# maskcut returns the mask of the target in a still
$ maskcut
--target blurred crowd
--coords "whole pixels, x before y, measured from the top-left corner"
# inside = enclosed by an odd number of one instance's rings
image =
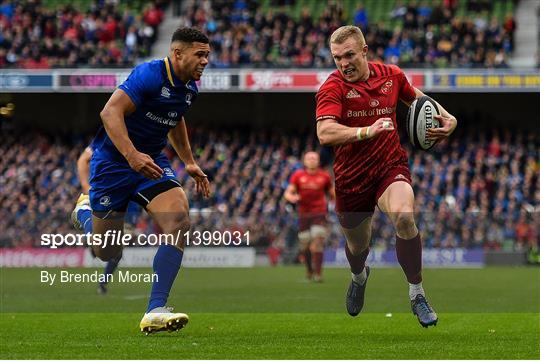
[[[210,36],[213,52],[211,62],[212,66],[222,68],[247,66],[258,67],[333,67],[333,61],[328,48],[328,39],[332,32],[340,26],[353,23],[363,29],[369,49],[369,59],[409,67],[507,67],[507,59],[513,50],[513,40],[516,24],[512,14],[508,14],[502,25],[495,16],[490,17],[490,2],[472,1],[466,16],[457,16],[455,12],[457,2],[449,0],[433,2],[429,1],[411,2],[395,1],[395,6],[385,21],[373,22],[361,1],[351,19],[346,16],[342,1],[330,1],[318,17],[311,13],[308,7],[302,9],[298,18],[289,15],[284,6],[275,6],[266,11],[256,0],[205,0],[201,1],[189,0],[185,3],[182,19],[182,25],[198,27]],[[290,7],[295,6],[295,1],[280,2]]]
[[[333,61],[328,48],[329,35],[340,26],[352,23],[361,27],[365,33],[370,59],[410,67],[507,67],[508,56],[512,53],[516,21],[510,13],[502,23],[491,12],[492,2],[479,0],[468,0],[469,6],[465,16],[456,15],[456,0],[434,1],[409,1],[395,0],[395,5],[382,21],[375,22],[361,1],[353,14],[348,14],[341,0],[330,0],[319,14],[313,14],[308,6],[300,9],[299,16],[292,16],[289,9],[298,5],[294,0],[272,1],[268,10],[257,0],[186,0],[175,4],[181,18],[180,25],[198,27],[210,36],[212,48],[211,66],[218,68],[243,67],[333,67]],[[0,0],[0,67],[39,68],[89,66],[93,67],[132,66],[138,58],[148,56],[164,16],[164,8],[169,1],[134,2],[141,5],[129,8],[129,1],[120,8],[121,1],[113,0],[93,0],[84,11],[71,5],[43,6],[40,0]]]
[[[76,67],[83,66],[98,67],[133,66],[138,58],[148,56],[157,34],[158,28],[164,17],[163,7],[166,2],[159,0],[150,1],[141,9],[136,8],[120,10],[118,1],[93,0],[88,2],[88,10],[77,9],[72,5],[61,5],[45,7],[40,0],[0,0],[0,68],[11,67],[28,68]]]
[[[464,131],[460,129],[450,142],[443,142],[429,152],[409,150],[415,191],[417,220],[426,247],[456,247],[514,250],[526,249],[539,241],[538,229],[540,212],[540,141],[535,133],[487,131],[482,129]],[[196,230],[250,231],[250,244],[262,247],[275,246],[281,248],[296,245],[297,221],[295,210],[282,196],[292,172],[301,167],[302,154],[307,150],[320,151],[323,168],[331,164],[331,150],[319,148],[315,135],[296,135],[277,132],[193,129],[191,133],[192,147],[197,160],[211,181],[213,193],[209,200],[196,194],[194,183],[185,172],[183,165],[170,149],[166,150],[190,200],[192,222]],[[68,217],[81,190],[76,175],[76,160],[90,139],[52,138],[39,134],[20,134],[2,130],[0,149],[0,246],[38,245],[41,233],[73,233]],[[394,234],[392,227],[383,215],[377,212],[374,217],[373,245],[377,248],[393,248]],[[331,247],[338,247],[344,243],[335,215],[331,210],[329,219],[332,231],[328,241]],[[157,232],[147,216],[141,216],[135,225],[138,233]]]

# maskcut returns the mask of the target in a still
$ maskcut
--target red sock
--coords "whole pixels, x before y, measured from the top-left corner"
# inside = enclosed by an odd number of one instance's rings
[[[323,259],[323,253],[321,252],[312,252],[312,260],[313,270],[315,275],[319,276],[321,275]]]
[[[345,247],[346,256],[350,265],[351,272],[355,274],[358,274],[362,272],[365,266],[365,263],[367,259],[369,252],[370,248],[369,247],[367,248],[358,255],[353,255],[348,246],[346,242]]]
[[[307,273],[310,277],[313,273],[312,258],[311,252],[308,247],[308,249],[305,250],[303,254],[304,256],[307,272]]]
[[[409,283],[416,284],[422,282],[422,277],[421,273],[422,265],[422,246],[420,234],[419,232],[416,236],[409,240],[403,239],[396,235],[396,250],[397,258],[404,272]]]

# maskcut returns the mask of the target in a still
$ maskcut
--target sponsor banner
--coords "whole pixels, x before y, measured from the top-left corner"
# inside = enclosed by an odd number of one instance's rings
[[[80,248],[50,249],[30,248],[16,248],[12,249],[8,248],[2,248],[0,251],[0,267],[82,267],[84,263],[84,249]]]
[[[47,90],[52,91],[53,85],[53,73],[45,74],[34,74],[31,72],[11,72],[13,71],[4,72],[0,71],[0,90],[7,91],[32,91]]]
[[[58,85],[57,90],[62,91],[100,92],[111,92],[129,76],[131,70],[123,70],[115,72],[105,71],[106,72],[92,71],[78,71],[71,73],[62,72],[58,74]],[[201,79],[197,84],[200,91],[223,91],[238,90],[239,82],[239,75],[226,71],[206,71]]]
[[[234,74],[228,71],[205,71],[199,82],[197,82],[198,87],[201,92],[224,91],[239,91],[240,78],[238,73]]]
[[[330,70],[317,72],[313,71],[281,71],[265,70],[263,71],[254,71],[246,72],[244,76],[245,90],[252,91],[316,91],[327,78],[331,72]]]
[[[249,92],[316,92],[320,86],[334,69],[281,70],[273,69],[207,69],[198,84],[200,92],[224,92],[228,91]],[[51,70],[0,70],[0,90],[16,92],[111,92],[128,77],[132,69],[73,69]],[[409,69],[404,71],[411,84],[426,91],[468,92],[485,91],[518,91],[523,92],[540,91],[540,71],[491,71],[457,69],[453,70],[433,70]]]
[[[225,247],[207,248],[187,247],[183,257],[182,266],[190,268],[219,267],[253,267],[255,264],[255,249],[243,247]],[[151,267],[157,247],[149,247],[145,248],[124,248],[120,267]],[[84,256],[84,266],[89,267],[94,267],[103,266],[106,264],[91,255],[90,250],[87,250]]]
[[[297,91],[316,92],[319,88],[334,70],[316,71],[289,71],[285,70],[281,71],[264,70],[262,71],[252,71],[244,73],[245,86],[245,90],[250,91]],[[424,87],[424,74],[420,72],[405,72],[406,76],[412,84],[417,87]]]
[[[493,74],[481,72],[468,72],[466,73],[453,73],[433,74],[432,83],[434,89],[442,89],[451,88],[464,90],[469,88],[499,90],[506,88],[510,88],[540,90],[540,73],[521,74],[517,73],[493,73]]]
[[[101,92],[108,92],[112,91],[128,77],[130,71],[123,71],[117,72],[106,72],[84,71],[78,71],[71,73],[58,74],[58,90],[62,91]]]
[[[480,249],[471,250],[458,248],[453,249],[423,249],[423,267],[480,267],[484,266],[484,252]],[[395,250],[383,250],[371,249],[367,261],[368,265],[381,266],[399,266],[396,255]],[[325,266],[349,266],[348,262],[346,258],[344,249],[338,249],[336,250],[326,250],[324,254],[324,260]]]

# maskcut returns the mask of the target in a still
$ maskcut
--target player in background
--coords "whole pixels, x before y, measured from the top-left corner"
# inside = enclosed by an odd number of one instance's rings
[[[348,313],[354,317],[362,310],[366,285],[370,271],[366,264],[371,236],[371,217],[376,206],[389,217],[396,231],[396,248],[397,258],[409,283],[409,296],[413,312],[423,327],[437,324],[438,317],[426,299],[422,283],[422,244],[413,214],[414,196],[406,151],[400,146],[396,120],[396,107],[399,99],[409,106],[417,98],[423,96],[422,92],[410,85],[402,70],[394,65],[386,65],[367,61],[368,46],[360,29],[354,26],[344,26],[335,30],[330,39],[330,49],[337,68],[320,88],[316,96],[317,134],[321,144],[334,147],[335,156],[334,167],[336,190],[336,208],[342,229],[347,241],[345,251],[353,276],[347,293],[346,302]],[[436,117],[440,123],[440,128],[433,128],[427,131],[427,137],[436,140],[450,136],[457,124],[456,118],[438,104],[441,115]]]
[[[135,67],[127,79],[114,92],[100,113],[103,124],[93,141],[93,152],[90,170],[90,200],[79,200],[74,211],[77,226],[102,238],[108,230],[120,232],[123,228],[125,210],[132,199],[142,205],[164,233],[179,237],[174,244],[163,244],[159,246],[153,262],[154,279],[147,309],[140,323],[141,332],[149,333],[166,330],[172,331],[180,329],[189,321],[185,313],[174,313],[166,304],[169,294],[182,262],[184,244],[183,235],[190,227],[188,200],[172,169],[168,160],[162,151],[169,140],[179,157],[184,162],[187,173],[195,179],[197,191],[208,197],[210,193],[210,187],[207,177],[194,160],[183,115],[197,98],[198,90],[195,81],[199,80],[207,64],[210,50],[209,39],[200,31],[190,28],[180,28],[175,31],[171,39],[169,55],[165,58],[144,63]],[[100,259],[107,261],[119,256],[122,245],[113,245],[109,242],[105,248],[102,244],[93,246],[94,252]]]
[[[93,152],[91,146],[87,146],[78,158],[77,163],[78,176],[82,189],[82,193],[79,198],[88,199],[90,186],[89,182],[90,168],[90,163]],[[126,215],[125,214],[126,223],[124,227],[124,232],[133,234],[141,208],[136,202],[130,202],[128,205]],[[122,252],[118,256],[111,259],[107,262],[103,272],[104,275],[112,275],[117,268],[122,256]],[[102,278],[106,281],[99,282],[97,290],[99,294],[105,295],[108,292],[106,280],[110,278]],[[93,249],[91,249],[91,250],[93,254]]]
[[[292,174],[287,188],[284,194],[285,199],[289,202],[298,205],[299,227],[299,232],[298,237],[300,245],[300,251],[304,257],[307,270],[307,279],[317,282],[322,282],[322,267],[323,261],[324,243],[328,233],[327,226],[327,195],[333,200],[335,196],[330,174],[324,170],[320,168],[320,158],[318,153],[311,151],[305,154],[303,159],[304,169],[299,169]]]

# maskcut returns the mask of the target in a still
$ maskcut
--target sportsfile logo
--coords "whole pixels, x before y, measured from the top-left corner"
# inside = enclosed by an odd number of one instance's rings
[[[367,109],[361,110],[348,110],[347,113],[347,118],[358,118],[376,116],[388,115],[394,113],[396,108],[394,107],[384,107],[380,108],[376,108],[365,110]]]
[[[350,99],[353,98],[360,98],[361,96],[356,89],[353,88],[347,93],[346,98]]]

